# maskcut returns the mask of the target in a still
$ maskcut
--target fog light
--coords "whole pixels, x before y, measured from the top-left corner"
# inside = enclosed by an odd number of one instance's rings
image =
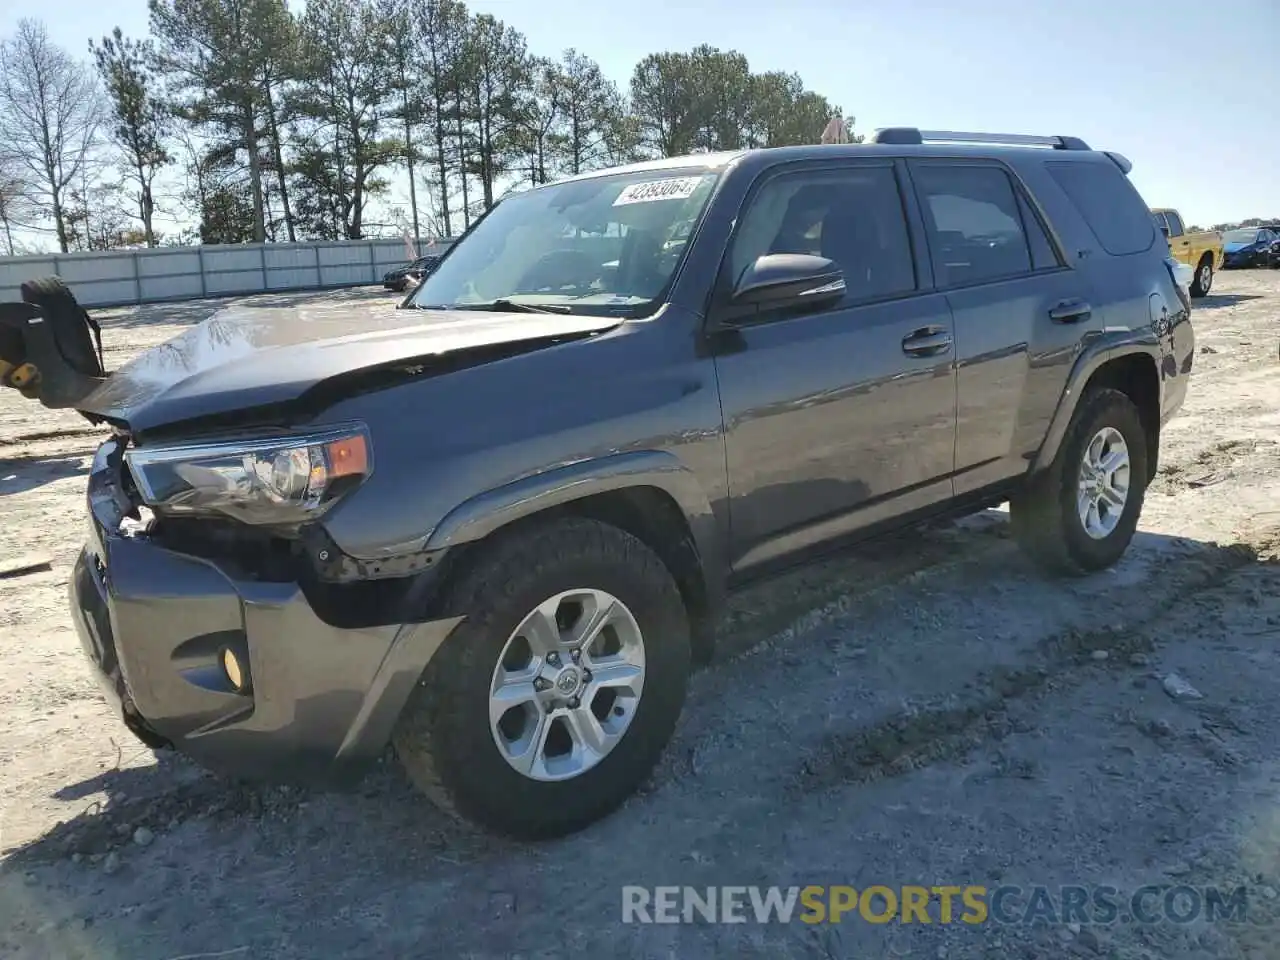
[[[246,692],[249,685],[249,676],[247,664],[243,664],[239,656],[230,648],[224,648],[221,654],[221,661],[225,674],[236,691],[240,693]]]

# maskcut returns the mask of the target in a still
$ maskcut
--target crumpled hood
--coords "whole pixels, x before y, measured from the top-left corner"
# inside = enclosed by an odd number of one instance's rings
[[[1256,246],[1260,246],[1256,242],[1252,243],[1234,242],[1226,242],[1224,245],[1224,253],[1232,253]]]
[[[236,305],[216,314],[173,339],[146,352],[118,370],[76,406],[84,414],[124,424],[137,433],[183,420],[290,402],[329,378],[362,370],[504,344],[530,343],[589,334],[619,325],[617,317],[485,312],[467,310],[363,309],[346,304],[324,303],[285,308]]]

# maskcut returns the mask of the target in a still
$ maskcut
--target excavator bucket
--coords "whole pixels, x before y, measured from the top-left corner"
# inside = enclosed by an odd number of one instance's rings
[[[37,388],[39,380],[38,369],[29,361],[26,346],[25,329],[31,320],[41,317],[39,308],[25,302],[0,304],[0,385],[16,389],[29,399],[37,399]]]
[[[57,278],[47,278],[22,284],[22,302],[0,303],[0,386],[11,388],[51,409],[74,407],[105,380],[107,375],[103,369],[99,326],[77,302],[69,289]]]

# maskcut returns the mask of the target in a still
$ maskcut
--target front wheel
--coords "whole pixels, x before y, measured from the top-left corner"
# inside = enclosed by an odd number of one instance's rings
[[[670,737],[681,710],[690,666],[690,629],[679,590],[664,564],[644,543],[620,529],[591,520],[565,519],[517,530],[488,545],[444,598],[448,609],[468,615],[435,656],[399,722],[393,744],[409,776],[438,806],[496,831],[522,838],[553,837],[573,832],[606,815],[627,799],[650,773]]]
[[[1214,276],[1213,264],[1210,258],[1206,256],[1198,264],[1190,290],[1191,296],[1197,298],[1202,298],[1208,295],[1212,287]]]
[[[1116,563],[1127,549],[1137,527],[1148,480],[1147,440],[1138,409],[1126,394],[1112,389],[1095,389],[1083,396],[1055,461],[1010,502],[1012,529],[1021,546],[1040,566],[1053,573],[1077,575],[1104,569]]]

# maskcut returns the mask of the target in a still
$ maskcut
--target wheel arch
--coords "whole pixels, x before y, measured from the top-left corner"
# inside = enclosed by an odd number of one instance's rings
[[[1127,394],[1137,407],[1147,440],[1148,481],[1154,478],[1158,469],[1161,398],[1159,347],[1153,343],[1140,342],[1105,348],[1084,355],[1078,360],[1052,420],[1044,442],[1032,463],[1031,474],[1039,473],[1048,467],[1055,459],[1082,398],[1095,388],[1111,388]]]
[[[615,526],[637,537],[658,555],[676,580],[690,617],[696,660],[704,663],[712,657],[715,619],[723,601],[726,578],[718,527],[708,499],[694,473],[671,453],[660,451],[630,451],[554,468],[476,495],[449,512],[431,533],[425,548],[429,551],[462,548],[464,553],[496,535],[512,533],[525,524],[560,516],[589,517]]]

